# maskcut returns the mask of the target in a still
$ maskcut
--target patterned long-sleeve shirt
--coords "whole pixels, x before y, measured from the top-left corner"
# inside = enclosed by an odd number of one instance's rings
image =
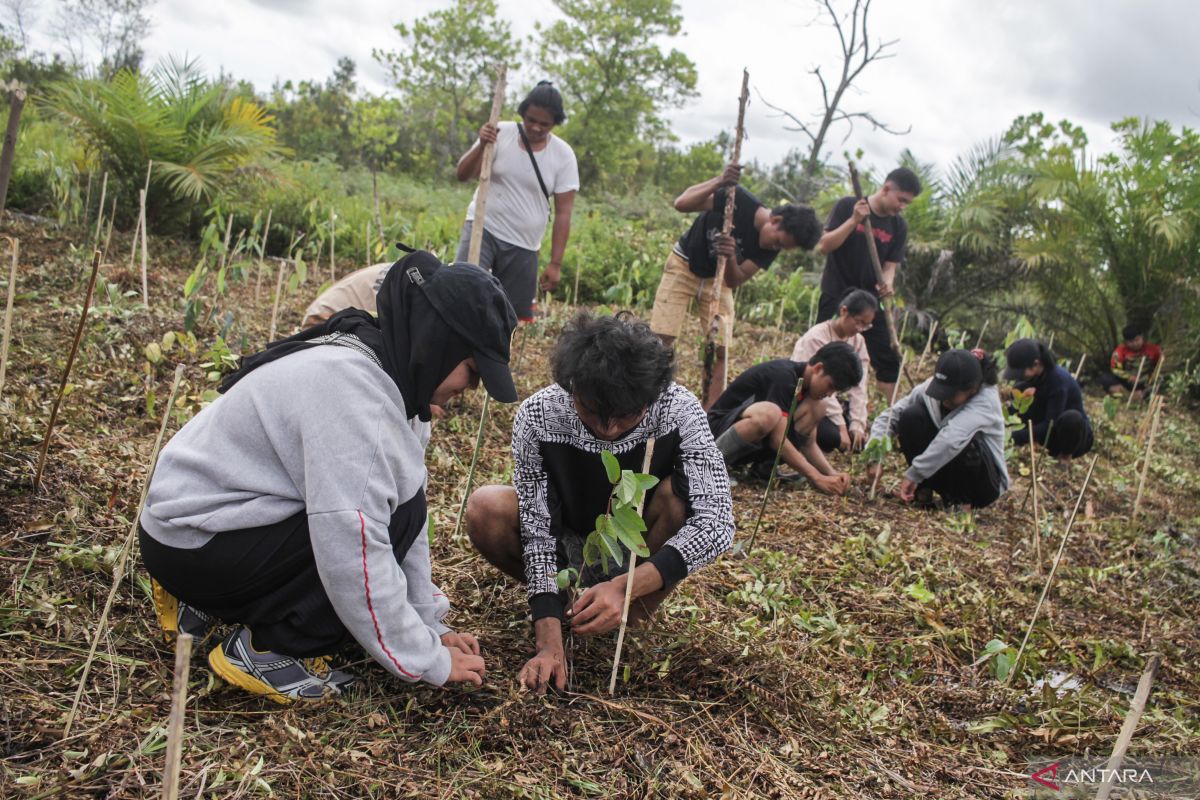
[[[566,529],[583,536],[592,530],[597,516],[605,511],[610,490],[600,453],[609,449],[625,469],[640,471],[648,437],[656,438],[650,472],[661,478],[673,477],[677,493],[685,499],[688,515],[683,525],[650,560],[658,569],[667,587],[709,563],[730,547],[735,529],[727,472],[698,399],[684,388],[673,383],[649,408],[639,424],[616,442],[597,439],[580,420],[569,394],[556,383],[526,399],[517,413],[513,428],[514,482],[518,494],[521,535],[528,592],[533,618],[562,615],[563,604],[554,579],[559,568],[557,540]]]

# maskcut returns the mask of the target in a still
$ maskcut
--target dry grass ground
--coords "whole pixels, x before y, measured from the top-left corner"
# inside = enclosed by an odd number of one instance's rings
[[[526,797],[1000,798],[1026,796],[1028,759],[1086,753],[1107,756],[1149,651],[1165,656],[1152,699],[1133,745],[1135,755],[1184,755],[1200,751],[1198,503],[1200,427],[1192,411],[1168,404],[1139,524],[1128,522],[1136,486],[1138,406],[1110,423],[1093,398],[1100,464],[1016,681],[1005,687],[984,647],[995,638],[1016,649],[1043,585],[1033,555],[1027,453],[1012,461],[1013,491],[976,517],[911,510],[887,496],[868,502],[860,466],[843,459],[858,480],[849,497],[831,498],[791,485],[773,495],[751,557],[727,555],[680,586],[654,628],[628,641],[625,678],[612,698],[606,693],[612,638],[576,648],[574,692],[537,697],[517,692],[514,678],[531,649],[524,591],[491,569],[452,531],[475,435],[478,396],[437,425],[428,458],[435,528],[434,573],[453,601],[452,623],[481,636],[490,678],[476,691],[406,685],[369,663],[356,666],[366,680],[355,693],[317,705],[283,708],[223,686],[198,655],[192,671],[181,797]],[[173,655],[156,631],[145,579],[135,559],[123,581],[69,739],[61,734],[119,550],[132,519],[158,422],[146,413],[148,386],[163,405],[176,359],[188,366],[180,409],[189,415],[210,385],[201,366],[214,329],[204,327],[194,353],[177,346],[146,378],[144,346],[182,325],[180,289],[196,255],[185,246],[155,240],[151,312],[120,293],[140,284],[122,265],[128,242],[119,238],[104,276],[120,290],[100,289],[51,451],[44,491],[29,491],[36,453],[79,311],[86,255],[70,251],[84,234],[9,222],[5,232],[21,237],[23,254],[9,375],[0,407],[0,797],[139,797],[159,794]],[[1046,468],[1041,495],[1048,519],[1041,548],[1047,570],[1085,470]],[[233,311],[252,348],[263,342],[271,313],[270,279],[256,302],[253,281],[232,284],[222,306]],[[517,383],[525,395],[547,382],[546,352],[565,314],[524,331]],[[500,407],[488,427],[477,483],[508,481],[512,408]],[[734,349],[734,371],[789,352],[794,333],[741,327]],[[746,479],[734,491],[739,540],[752,530],[763,485]],[[316,284],[313,280],[282,302],[281,319],[292,326]],[[1062,692],[1034,683],[1056,671],[1072,674],[1079,686]],[[698,386],[692,348],[684,338],[681,381]]]

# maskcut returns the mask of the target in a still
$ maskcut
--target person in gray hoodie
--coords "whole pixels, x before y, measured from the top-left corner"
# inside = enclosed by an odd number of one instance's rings
[[[481,683],[486,670],[476,638],[445,626],[449,601],[432,581],[427,529],[425,448],[429,437],[430,404],[444,402],[479,382],[500,402],[517,400],[508,364],[510,336],[517,319],[496,278],[472,266],[445,266],[428,252],[413,252],[389,270],[378,295],[378,321],[362,310],[348,309],[249,358],[221,384],[222,396],[187,423],[163,449],[139,524],[143,560],[155,583],[156,608],[166,627],[205,636],[218,621],[235,628],[209,654],[209,666],[228,683],[283,703],[318,698],[352,683],[353,675],[329,668],[326,658],[354,640],[385,668],[406,681]]]
[[[901,500],[926,505],[932,503],[932,493],[937,492],[947,504],[980,508],[991,504],[1009,488],[1009,480],[1004,455],[1005,429],[1003,412],[997,387],[998,369],[996,361],[980,350],[955,349],[943,353],[937,363],[934,377],[917,386],[905,397],[879,415],[872,425],[871,440],[895,436],[909,465],[898,491]],[[882,464],[873,464],[868,470],[868,480],[873,482],[882,469]]]

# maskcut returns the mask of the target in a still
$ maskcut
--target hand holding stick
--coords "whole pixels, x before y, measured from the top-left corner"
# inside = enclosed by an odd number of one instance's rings
[[[483,149],[479,185],[476,195],[474,216],[468,253],[468,261],[477,266],[481,250],[487,202],[490,187],[495,145],[489,142],[483,144]],[[502,63],[498,69],[496,82],[489,122],[493,126],[497,125],[503,104],[506,83],[507,65]]]

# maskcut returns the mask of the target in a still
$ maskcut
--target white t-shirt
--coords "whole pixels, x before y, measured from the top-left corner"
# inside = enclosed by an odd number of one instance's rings
[[[499,240],[529,250],[540,250],[550,209],[549,201],[543,194],[528,153],[520,147],[520,136],[515,122],[501,121],[499,125],[492,169],[492,180],[487,202],[484,228]],[[576,158],[571,146],[551,133],[546,147],[534,154],[546,186],[552,195],[578,190],[580,185]],[[475,202],[474,196],[465,216],[467,221],[474,220]]]

